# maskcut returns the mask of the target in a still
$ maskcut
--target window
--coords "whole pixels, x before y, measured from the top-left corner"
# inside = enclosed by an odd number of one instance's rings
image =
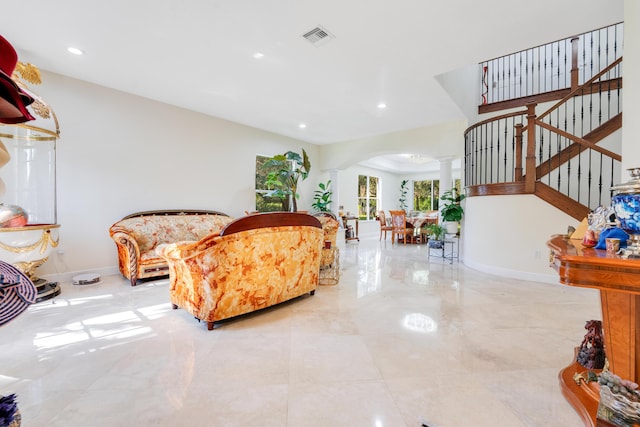
[[[439,180],[426,180],[424,181],[414,181],[414,210],[422,211],[437,210],[439,209]],[[460,194],[461,184],[461,179],[454,179],[453,186]]]
[[[439,200],[439,180],[427,180],[423,181],[414,181],[414,186],[413,190],[414,198],[414,210],[423,211],[438,210]]]
[[[288,211],[287,201],[280,198],[272,197],[268,197],[269,190],[266,184],[266,176],[273,170],[277,170],[277,168],[269,168],[263,165],[270,157],[258,155],[256,157],[255,188],[255,208],[257,212]]]
[[[453,187],[455,188],[458,194],[461,194],[461,179],[454,179]]]
[[[358,216],[360,220],[376,220],[379,203],[379,178],[370,176],[359,175],[358,180]]]

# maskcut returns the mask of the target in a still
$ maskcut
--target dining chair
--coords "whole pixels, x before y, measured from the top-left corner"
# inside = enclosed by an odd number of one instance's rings
[[[392,225],[387,225],[386,216],[384,210],[380,210],[379,212],[378,210],[378,218],[380,225],[380,236],[379,240],[381,240],[382,234],[384,231],[385,241],[387,237],[387,231],[393,231],[393,229]],[[393,240],[393,235],[392,237],[392,242]]]
[[[412,237],[414,232],[413,227],[407,227],[406,216],[406,212],[403,210],[390,210],[389,212],[391,216],[392,228],[392,243],[397,240],[399,244],[399,236],[402,235],[404,244],[406,245],[407,239]]]

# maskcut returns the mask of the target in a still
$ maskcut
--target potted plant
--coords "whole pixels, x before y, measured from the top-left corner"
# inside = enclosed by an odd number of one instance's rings
[[[401,210],[407,211],[407,207],[406,203],[408,188],[407,189],[408,180],[402,180],[400,188],[400,191],[399,206]]]
[[[446,230],[442,225],[433,223],[429,224],[425,227],[428,232],[429,237],[428,246],[429,248],[438,249],[443,249],[443,241],[445,236]]]
[[[331,183],[331,179],[325,183],[319,183],[319,189],[315,191],[314,197],[314,201],[311,206],[318,212],[329,212],[329,206],[332,202],[331,198],[332,192],[329,188]]]
[[[466,196],[457,192],[455,188],[444,192],[440,198],[443,203],[443,206],[441,210],[441,216],[446,225],[448,233],[457,233],[459,222],[461,221],[464,211],[460,203]]]
[[[279,168],[267,174],[266,184],[269,188],[273,188],[268,195],[272,197],[277,197],[290,200],[289,210],[293,212],[297,212],[297,200],[299,197],[297,190],[298,182],[301,178],[304,181],[308,176],[311,167],[307,152],[302,148],[302,156],[298,153],[291,151],[274,156],[265,162],[265,166]]]

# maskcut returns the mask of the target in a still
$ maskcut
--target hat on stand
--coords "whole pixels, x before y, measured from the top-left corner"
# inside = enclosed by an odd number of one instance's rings
[[[5,38],[0,35],[0,123],[11,124],[21,123],[35,119],[29,112],[26,107],[34,101],[34,98],[21,89],[11,77],[17,64],[17,54],[14,48]]]
[[[0,326],[12,320],[28,308],[28,306],[36,301],[37,295],[37,289],[31,280],[23,273],[11,264],[0,261]]]

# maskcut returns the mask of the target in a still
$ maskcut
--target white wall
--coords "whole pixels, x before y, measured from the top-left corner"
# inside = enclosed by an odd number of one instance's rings
[[[626,169],[640,167],[640,145],[637,140],[640,133],[640,120],[636,120],[640,112],[640,80],[636,71],[640,69],[640,3],[636,0],[624,0],[624,51],[623,68],[624,88],[623,101],[622,156],[622,168],[620,182],[627,182],[630,177]]]
[[[123,216],[137,211],[159,209],[209,209],[223,211],[234,217],[254,208],[255,154],[271,155],[305,147],[312,161],[312,170],[309,179],[300,184],[300,209],[309,209],[320,172],[313,164],[318,157],[318,146],[164,104],[47,72],[43,72],[43,84],[35,89],[52,105],[60,120],[61,136],[57,146],[58,220],[60,224],[60,246],[66,254],[60,256],[54,253],[51,260],[39,269],[39,275],[92,271],[108,273],[117,271],[116,249],[108,234],[109,227]]]
[[[511,196],[488,196],[467,198],[464,203],[465,211],[462,236],[463,258],[466,265],[479,270],[503,276],[554,283],[558,282],[557,275],[549,266],[549,250],[546,244],[552,234],[565,234],[569,225],[577,227],[578,221],[533,195],[515,195]]]

